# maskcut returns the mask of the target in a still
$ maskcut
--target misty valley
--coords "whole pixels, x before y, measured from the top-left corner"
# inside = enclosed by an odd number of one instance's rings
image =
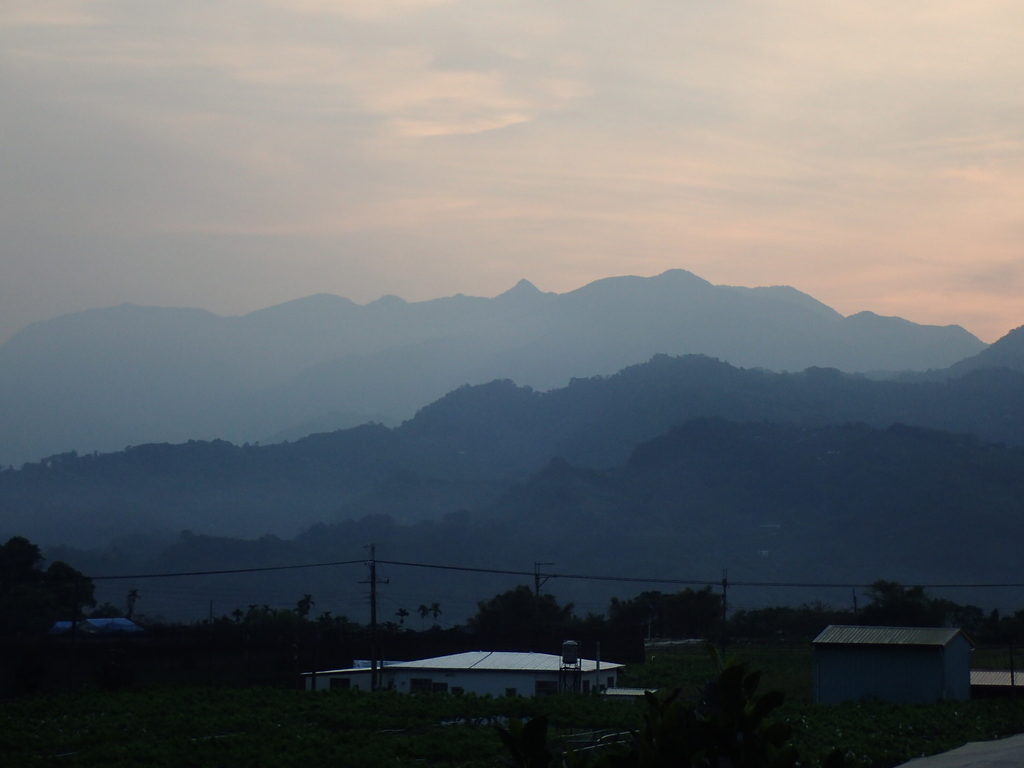
[[[562,573],[716,581],[723,567],[745,581],[867,584],[880,577],[911,584],[1016,582],[1017,523],[1024,484],[1024,369],[966,366],[958,376],[910,375],[884,381],[817,367],[793,374],[740,368],[706,356],[658,356],[609,376],[573,379],[568,386],[543,392],[505,380],[455,389],[395,428],[373,423],[269,445],[192,440],[179,444],[146,444],[111,453],[59,454],[0,472],[1,531],[43,543],[49,555],[96,575],[225,569],[363,559],[363,545],[374,541],[389,560],[527,570],[536,562],[555,562]],[[236,579],[229,590],[213,577],[193,581],[193,599],[150,593],[148,610],[168,618],[192,618],[209,599],[266,602],[267,579]],[[488,574],[418,573],[406,583],[425,593],[458,595],[464,607],[449,614],[456,621],[485,593],[509,581]],[[336,611],[358,613],[361,597],[329,587],[335,576],[309,571],[273,575],[273,594],[283,599],[306,592],[334,596]],[[743,595],[749,606],[810,600],[848,601],[848,595],[824,588],[800,592],[767,586]],[[564,596],[597,609],[622,586],[561,580]],[[1012,607],[1012,592],[959,590],[954,596],[993,607]],[[1019,329],[982,353],[1007,357],[1022,341]]]

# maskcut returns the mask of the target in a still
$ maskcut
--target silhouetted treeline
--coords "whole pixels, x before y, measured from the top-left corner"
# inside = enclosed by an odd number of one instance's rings
[[[314,595],[305,594],[289,609],[253,604],[187,624],[140,620],[146,631],[138,635],[49,634],[36,624],[29,631],[11,632],[11,612],[0,616],[6,631],[0,633],[0,689],[13,693],[76,688],[86,684],[114,688],[135,684],[276,685],[297,686],[301,672],[351,667],[359,659],[410,660],[474,650],[511,650],[556,653],[565,639],[579,641],[583,655],[618,662],[643,662],[645,640],[694,640],[726,644],[741,642],[807,644],[829,624],[897,626],[939,626],[963,628],[978,644],[1009,644],[1024,636],[1024,609],[1008,616],[929,595],[922,589],[879,579],[867,591],[865,604],[856,612],[819,603],[737,611],[727,618],[723,614],[722,598],[709,587],[671,592],[645,591],[629,599],[612,598],[605,614],[576,615],[573,603],[560,604],[556,597],[521,585],[479,601],[476,613],[464,624],[442,629],[436,622],[442,611],[439,603],[419,606],[420,617],[433,619],[431,628],[417,631],[404,624],[411,612],[401,611],[375,628],[326,611],[316,612]],[[92,617],[123,615],[117,607],[107,602],[90,613]],[[14,575],[13,592],[34,581],[33,575],[21,571]],[[0,553],[27,552],[24,541],[11,540]],[[129,594],[128,611],[135,605]]]
[[[793,607],[778,606],[759,609],[737,611],[727,622],[727,636],[736,639],[758,641],[809,641],[829,624],[910,627],[948,627],[961,629],[978,644],[999,644],[1017,643],[1024,639],[1024,608],[1006,616],[998,610],[985,611],[977,606],[931,596],[921,586],[907,587],[895,582],[878,580],[868,589],[866,602],[857,612],[850,608],[836,608],[820,602]]]
[[[29,637],[41,635],[57,621],[70,621],[84,617],[86,609],[96,606],[92,581],[63,561],[53,561],[44,569],[44,559],[38,546],[23,537],[12,537],[0,546],[0,634]]]

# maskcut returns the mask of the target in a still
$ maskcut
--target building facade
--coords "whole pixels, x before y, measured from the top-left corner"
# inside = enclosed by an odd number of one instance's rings
[[[508,652],[475,651],[414,661],[386,663],[379,671],[379,688],[407,693],[426,692],[465,693],[496,696],[531,696],[553,694],[570,687],[584,693],[614,688],[622,665],[605,663],[587,659],[579,659],[575,669],[566,670],[562,657],[552,654]],[[370,691],[371,669],[363,667],[303,673],[306,690],[356,689]]]

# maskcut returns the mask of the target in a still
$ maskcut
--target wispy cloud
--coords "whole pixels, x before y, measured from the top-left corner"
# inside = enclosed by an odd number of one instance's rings
[[[60,260],[74,258],[76,238],[209,236],[333,238],[337,252],[366,251],[358,280],[322,281],[322,260],[281,253],[281,269],[301,284],[364,298],[413,284],[409,299],[454,290],[494,294],[521,276],[558,291],[610,273],[651,273],[682,265],[720,283],[791,283],[844,310],[896,311],[904,300],[915,318],[954,323],[960,306],[987,339],[1021,321],[1006,280],[993,281],[989,310],[980,310],[978,275],[996,274],[1019,253],[1024,205],[1024,59],[1024,7],[1016,2],[744,0],[733,2],[472,3],[465,0],[182,0],[168,4],[120,0],[9,0],[0,5],[0,132],[0,225],[48,238],[44,254],[28,236],[0,243],[8,263],[40,264],[40,274],[60,274]],[[140,276],[125,299],[240,309],[236,292],[198,284],[190,296],[164,293],[167,279],[154,280],[148,295]],[[77,279],[82,298],[94,287]],[[33,266],[18,271],[23,286]]]

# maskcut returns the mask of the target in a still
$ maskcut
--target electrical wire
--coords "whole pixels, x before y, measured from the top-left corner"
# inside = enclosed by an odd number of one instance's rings
[[[853,583],[800,582],[773,582],[685,579],[631,576],[620,576],[530,571],[378,559],[375,564],[449,571],[532,577],[630,583],[666,584],[686,586],[717,586],[781,588],[841,588],[866,589],[873,584]],[[355,560],[231,569],[143,574],[90,576],[91,581],[101,581],[222,575],[366,564],[371,561],[365,559]],[[914,585],[929,589],[978,588],[1024,588],[1024,583],[987,583],[947,583]]]
[[[174,572],[150,574],[106,575],[87,577],[94,581],[124,580],[131,579],[160,578],[168,578],[194,576],[220,575],[242,573],[249,573],[299,569],[360,564],[366,563],[366,560],[352,560],[350,561],[343,561],[275,566],[255,567],[249,568],[183,572]]]

